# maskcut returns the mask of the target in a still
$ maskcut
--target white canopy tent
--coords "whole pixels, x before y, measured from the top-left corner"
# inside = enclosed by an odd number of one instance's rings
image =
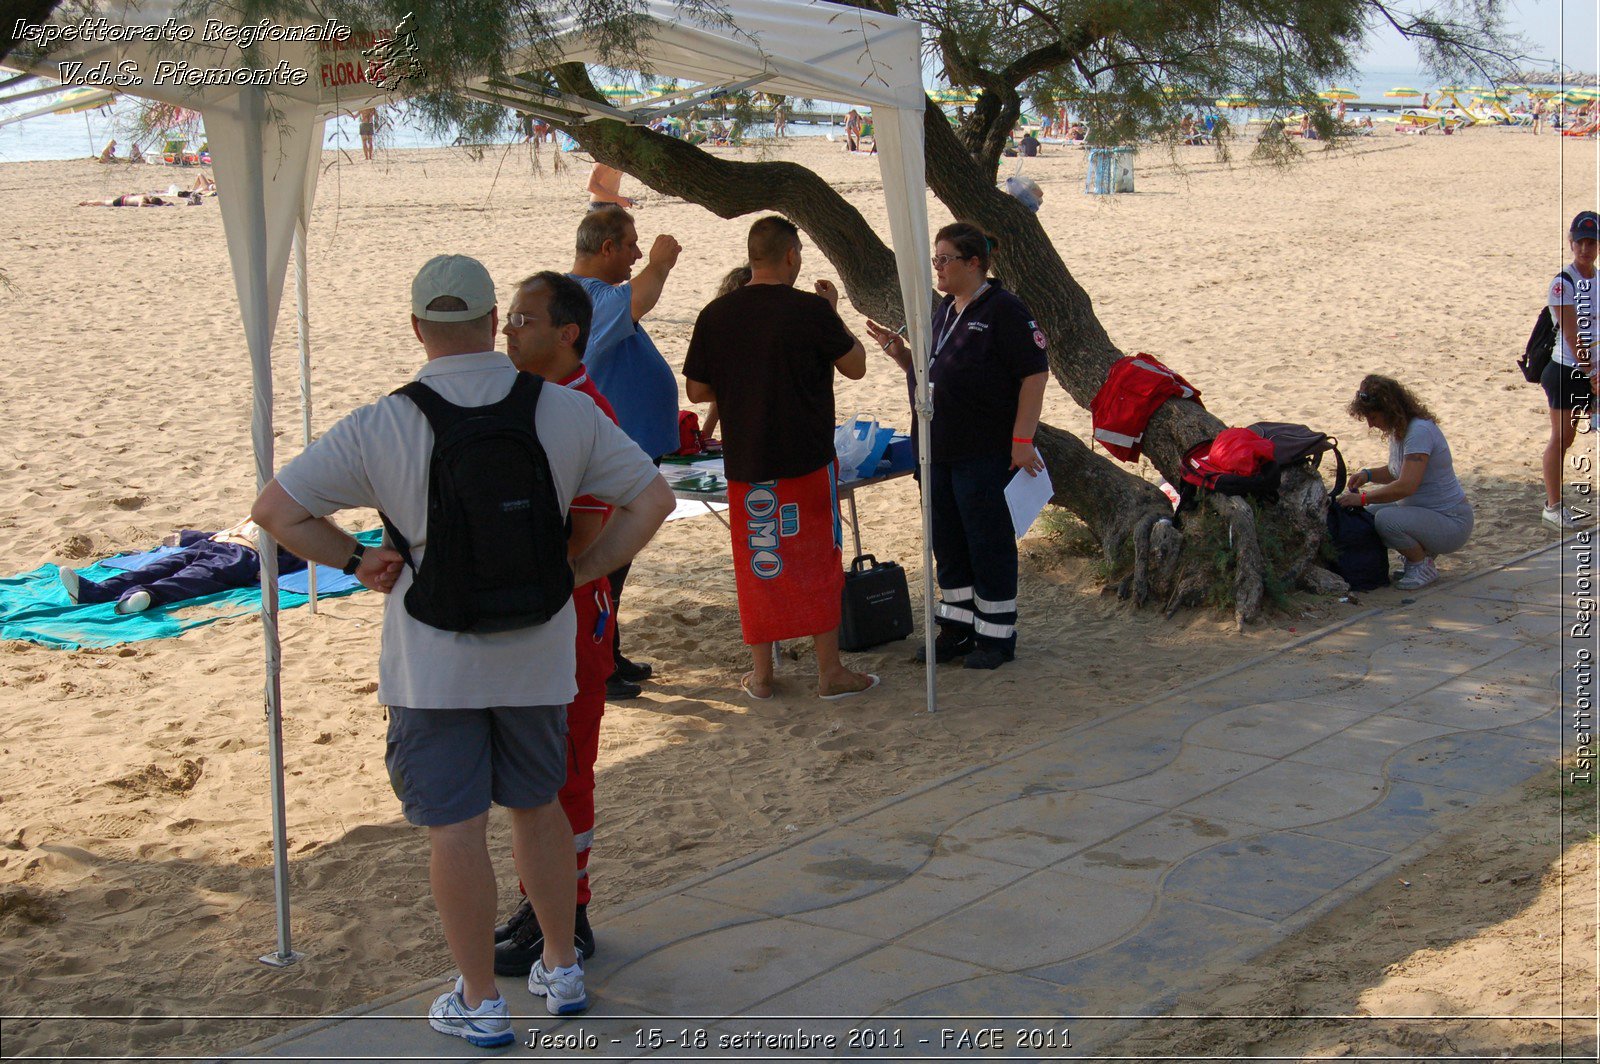
[[[170,31],[167,40],[92,39],[60,41],[47,55],[16,51],[6,61],[34,74],[71,82],[74,63],[109,61],[112,71],[136,73],[143,81],[117,90],[201,112],[209,141],[253,380],[252,436],[259,489],[275,472],[271,351],[291,248],[310,220],[327,116],[394,99],[415,82],[385,90],[382,63],[362,55],[370,36],[319,42],[261,40],[244,50],[226,41],[205,43],[205,14],[182,0],[101,0],[101,13],[111,29],[144,27]],[[918,415],[925,440],[929,413],[925,360],[930,338],[930,244],[924,200],[923,107],[919,22],[824,3],[787,0],[725,0],[727,23],[702,24],[667,0],[644,0],[642,11],[652,22],[639,53],[652,74],[702,82],[704,94],[759,84],[762,91],[873,107],[891,234],[916,366]],[[266,686],[279,950],[262,958],[268,964],[291,964],[284,802],[275,545],[264,537],[261,546]],[[649,120],[652,100],[631,113],[555,95],[514,79],[481,79],[468,88],[471,95],[536,110],[544,108],[585,119]],[[561,61],[600,62],[599,51],[579,24],[558,25],[555,48],[527,49],[526,64],[530,69]],[[934,709],[933,585],[928,533],[931,519],[925,497],[923,511],[928,708]],[[252,79],[242,74],[224,84],[199,84],[160,70],[162,62],[188,64],[181,71],[276,71],[268,84],[237,84]],[[303,289],[301,297],[302,373],[307,374]],[[189,41],[170,40],[173,26],[192,30]],[[303,84],[293,84],[295,70],[308,72]]]

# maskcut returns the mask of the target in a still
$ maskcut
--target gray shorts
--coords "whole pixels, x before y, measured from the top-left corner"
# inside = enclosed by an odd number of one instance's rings
[[[475,709],[418,709],[390,707],[385,761],[392,785],[408,821],[419,826],[445,826],[469,820],[487,811],[491,803],[510,808],[536,808],[555,800],[567,774],[567,725],[564,705]]]

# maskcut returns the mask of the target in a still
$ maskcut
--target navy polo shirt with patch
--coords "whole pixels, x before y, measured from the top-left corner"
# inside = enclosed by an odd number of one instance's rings
[[[932,326],[934,349],[928,374],[933,394],[932,461],[945,462],[983,456],[1010,455],[1021,380],[1048,370],[1045,337],[1024,302],[993,281],[956,319],[953,298],[947,296],[934,312]]]

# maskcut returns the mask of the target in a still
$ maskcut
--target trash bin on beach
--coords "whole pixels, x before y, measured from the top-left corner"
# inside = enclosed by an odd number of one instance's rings
[[[1133,193],[1134,189],[1134,170],[1133,157],[1135,149],[1131,147],[1096,148],[1089,151],[1085,190],[1089,194]]]

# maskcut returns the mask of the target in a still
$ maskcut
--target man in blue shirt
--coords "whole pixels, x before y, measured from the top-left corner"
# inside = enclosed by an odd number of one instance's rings
[[[612,405],[623,431],[649,456],[656,460],[678,449],[679,390],[674,373],[639,322],[657,304],[682,248],[672,235],[660,234],[654,240],[646,266],[634,277],[633,267],[643,256],[632,215],[618,206],[593,208],[578,226],[574,267],[569,274],[582,285],[592,301],[593,314],[584,363],[596,386]],[[614,628],[613,652],[616,670],[606,685],[609,699],[634,698],[643,691],[638,682],[652,675],[651,665],[629,661],[620,651],[620,622]],[[614,608],[620,610],[621,594],[630,565],[609,574]]]

